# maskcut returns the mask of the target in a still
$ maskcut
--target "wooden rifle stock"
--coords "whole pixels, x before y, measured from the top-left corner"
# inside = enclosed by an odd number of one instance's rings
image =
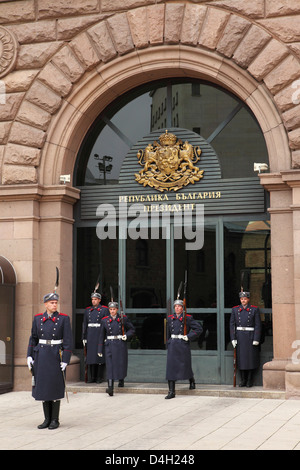
[[[66,397],[67,399],[67,403],[69,403],[68,392],[67,393],[66,383],[65,374],[63,370],[62,372],[64,385]],[[60,360],[62,363],[62,351],[60,348],[59,351]]]
[[[234,348],[233,359],[234,370],[233,379],[233,386],[236,387],[236,380],[237,364],[237,356],[236,347]]]
[[[187,269],[185,272],[184,290],[184,295],[183,304],[184,308],[183,312],[184,318],[184,334],[186,337],[187,333],[186,319],[187,313],[186,300],[187,282]]]
[[[87,383],[88,379],[88,373],[87,356],[87,347],[85,343],[84,348],[84,354],[85,370],[85,383]]]

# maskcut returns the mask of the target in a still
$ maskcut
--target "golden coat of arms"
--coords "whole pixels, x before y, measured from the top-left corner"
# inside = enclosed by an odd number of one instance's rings
[[[178,140],[176,136],[166,130],[159,138],[159,144],[156,140],[153,144],[148,144],[144,150],[139,150],[137,154],[138,160],[140,164],[144,167],[140,172],[135,174],[136,181],[144,186],[149,186],[161,191],[176,191],[191,183],[193,184],[202,178],[204,170],[201,170],[194,165],[200,160],[201,151],[199,147],[194,147],[187,141]]]

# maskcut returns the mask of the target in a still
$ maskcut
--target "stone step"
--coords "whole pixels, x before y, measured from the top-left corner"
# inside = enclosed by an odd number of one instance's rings
[[[196,390],[188,390],[189,385],[178,383],[176,386],[176,394],[179,395],[204,396],[227,397],[254,398],[282,399],[286,398],[284,390],[267,390],[260,386],[254,386],[250,388],[242,388],[229,385],[196,384]],[[157,383],[127,383],[126,380],[124,388],[118,388],[118,382],[115,383],[114,389],[114,393],[154,394],[159,394],[166,395],[168,391],[167,384]],[[67,382],[67,391],[70,393],[105,393],[107,386],[107,382],[99,383],[101,384],[80,382],[72,383]]]

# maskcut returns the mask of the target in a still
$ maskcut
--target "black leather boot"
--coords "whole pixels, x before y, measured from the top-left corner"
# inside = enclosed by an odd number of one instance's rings
[[[247,373],[248,371],[247,381],[246,385],[248,388],[253,386],[253,370],[248,370]]]
[[[118,388],[119,387],[123,388],[124,386],[124,379],[120,379],[118,384]]]
[[[89,366],[88,364],[88,379],[87,383],[92,383],[96,381],[95,375],[96,377],[96,371],[95,366],[94,364],[90,364]]]
[[[190,384],[189,387],[190,390],[194,390],[195,388],[195,380],[193,376],[191,379],[189,379]]]
[[[110,394],[109,395],[109,396],[113,396],[113,393],[114,381],[110,379],[108,381],[108,388],[106,389],[106,393]]]
[[[241,375],[241,381],[239,385],[239,387],[245,387],[246,385],[247,380],[245,370],[242,370],[240,371]]]
[[[60,424],[59,421],[60,402],[60,400],[55,401],[51,402],[52,404],[51,417],[51,421],[49,426],[48,429],[54,429],[58,428]]]
[[[49,401],[45,401],[44,403],[43,401],[43,406],[44,416],[45,418],[43,423],[37,426],[39,430],[40,429],[43,429],[49,427],[51,414],[51,403],[53,403]]]
[[[166,399],[170,399],[175,398],[175,381],[168,381],[169,389],[168,395],[164,398]]]
[[[102,383],[103,379],[102,374],[102,366],[100,365],[96,365],[96,383]]]

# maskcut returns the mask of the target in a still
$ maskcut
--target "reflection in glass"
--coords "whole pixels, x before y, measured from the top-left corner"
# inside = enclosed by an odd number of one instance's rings
[[[216,296],[216,240],[215,227],[205,227],[204,238],[204,247],[200,250],[186,251],[185,248],[186,239],[184,238],[178,240],[174,240],[174,291],[176,295],[181,281],[184,281],[186,268],[188,281],[187,288],[187,308],[216,308],[217,299]],[[183,299],[183,289],[181,297]]]
[[[238,295],[242,283],[244,290],[250,290],[251,294],[251,303],[261,308],[271,308],[271,260],[270,237],[270,225],[268,221],[257,221],[253,222],[237,222],[224,224],[224,267],[225,277],[224,281],[225,307],[229,308],[238,303],[239,299]]]
[[[148,349],[163,350],[165,349],[164,336],[164,320],[167,316],[165,314],[153,313],[137,313],[135,314],[129,314],[130,318],[136,329],[136,333],[134,339],[130,342],[129,349]]]
[[[244,103],[224,89],[203,81],[174,78],[170,80],[149,83],[133,90],[121,96],[108,106],[89,129],[79,154],[77,173],[77,185],[89,185],[118,184],[120,171],[124,159],[129,150],[135,143],[154,130],[178,127],[190,130],[199,134],[211,143],[219,157],[223,178],[247,177],[253,175],[253,165],[259,154],[259,162],[268,163],[267,151],[263,136],[256,120]]]
[[[194,313],[193,318],[199,321],[202,326],[203,330],[202,334],[200,336],[196,342],[191,342],[190,344],[192,350],[218,350],[217,339],[217,317],[216,313]]]
[[[145,240],[139,239],[135,240],[128,238],[126,242],[126,308],[164,308],[166,305],[166,241],[163,239],[151,239]]]
[[[90,296],[93,291],[99,274],[100,274],[100,286],[98,291],[102,296],[101,303],[106,306],[110,299],[110,287],[111,285],[117,298],[118,294],[118,240],[110,239],[101,240],[96,236],[96,227],[77,228],[77,260],[76,307],[80,309],[85,308],[91,304]]]

